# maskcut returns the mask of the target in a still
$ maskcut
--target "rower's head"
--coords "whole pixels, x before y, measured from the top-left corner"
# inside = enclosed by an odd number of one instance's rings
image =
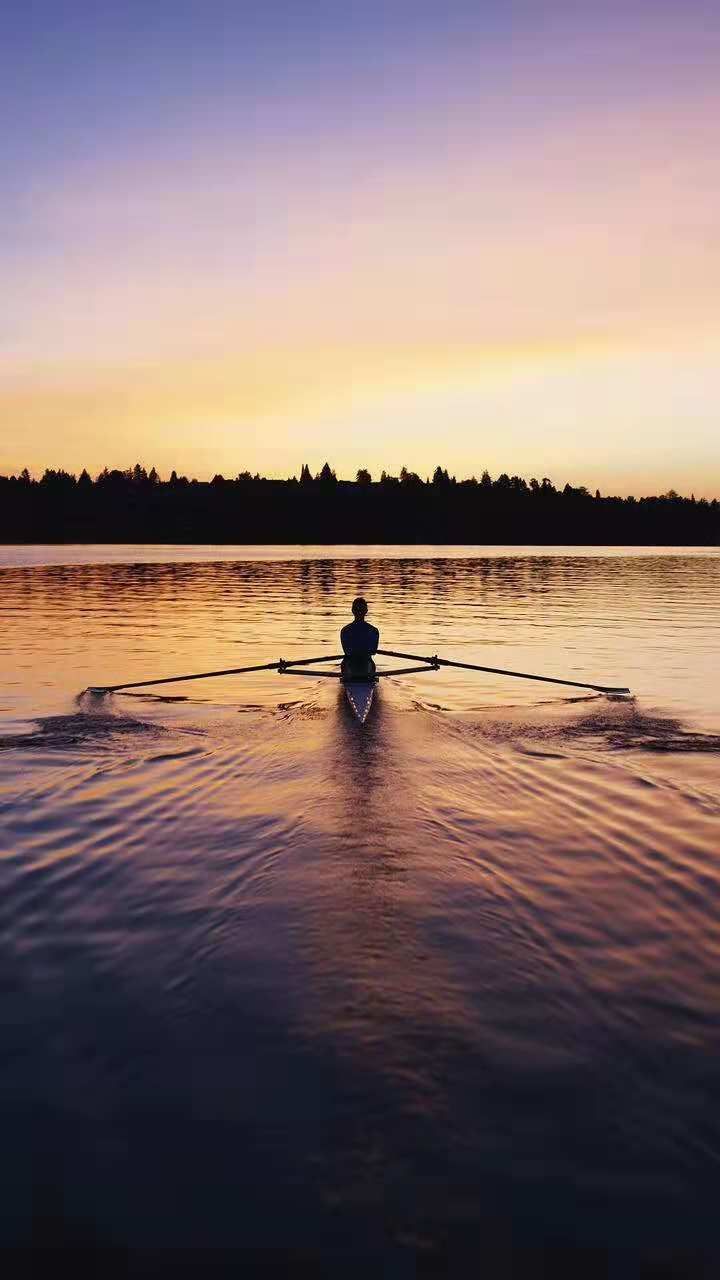
[[[356,597],[353,601],[351,606],[352,612],[356,621],[362,621],[365,617],[368,611],[368,606],[366,600],[361,597]]]

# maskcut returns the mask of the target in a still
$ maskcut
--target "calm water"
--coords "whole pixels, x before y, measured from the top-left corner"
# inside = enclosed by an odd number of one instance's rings
[[[587,1274],[588,1258],[607,1250],[619,1276],[668,1257],[689,1276],[720,1257],[717,1211],[720,1172],[720,552],[571,549],[22,548],[0,549],[0,1112],[4,1161],[0,1243],[41,1241],[171,1248],[238,1248],[292,1270],[301,1260],[330,1273],[413,1275],[424,1265],[537,1275],[549,1254],[556,1274]],[[384,682],[369,721],[358,726],[332,680],[263,673],[93,700],[85,686],[335,651],[350,599],[361,591],[388,647],[633,688],[634,700],[610,700],[577,690],[450,670]]]

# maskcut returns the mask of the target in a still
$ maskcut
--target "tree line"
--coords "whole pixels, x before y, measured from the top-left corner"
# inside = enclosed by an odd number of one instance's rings
[[[298,478],[270,479],[245,471],[230,479],[219,474],[207,483],[172,472],[168,480],[138,463],[131,470],[104,469],[93,479],[85,469],[78,476],[63,470],[48,470],[37,480],[25,469],[18,475],[0,476],[0,542],[107,542],[354,543],[442,543],[720,545],[720,506],[719,501],[680,496],[674,490],[651,498],[604,496],[585,487],[556,486],[549,477],[526,479],[504,473],[493,479],[489,473],[459,480],[440,465],[425,479],[403,466],[398,476],[382,472],[378,480],[366,469],[359,469],[354,481],[340,480],[327,462],[315,476],[305,464]]]

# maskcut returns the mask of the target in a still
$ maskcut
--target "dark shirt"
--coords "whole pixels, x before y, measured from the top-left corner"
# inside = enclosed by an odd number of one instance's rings
[[[343,650],[346,655],[356,657],[366,657],[376,652],[379,644],[379,633],[378,629],[364,621],[355,620],[341,629],[340,637]]]

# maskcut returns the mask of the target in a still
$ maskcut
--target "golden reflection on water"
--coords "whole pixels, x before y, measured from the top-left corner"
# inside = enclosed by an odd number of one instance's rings
[[[153,1231],[158,1209],[142,1178],[179,1190],[185,1211],[168,1213],[170,1235],[210,1231],[196,1170],[232,1205],[222,1229],[253,1235],[249,1190],[272,1209],[273,1227],[291,1220],[297,1187],[315,1188],[304,1221],[322,1239],[328,1203],[367,1223],[379,1206],[396,1234],[484,1222],[490,1192],[505,1185],[508,1214],[534,1216],[553,1186],[551,1218],[573,1239],[583,1210],[589,1239],[611,1221],[654,1242],[659,1216],[686,1240],[715,1217],[708,1193],[720,1143],[712,1103],[716,1089],[720,789],[719,556],[515,555],[480,559],[342,559],[61,566],[1,570],[0,817],[0,930],[10,1052],[0,1069],[5,1127],[24,1117],[10,1145],[14,1169],[28,1142],[44,1157],[48,1140],[26,1081],[35,1081],[62,1146],[91,1171],[102,1158],[133,1209],[133,1229]],[[96,699],[78,692],[92,684],[334,652],[351,599],[365,593],[386,647],[632,686],[630,703],[452,670],[381,682],[370,717],[360,726],[334,681],[268,672]],[[174,1159],[160,1119],[169,1093],[183,1159]],[[94,1182],[76,1166],[71,1183],[78,1204],[92,1204]],[[135,1159],[117,1173],[117,1134],[134,1133]]]
[[[519,556],[510,554],[482,559],[299,560],[63,566],[0,570],[2,626],[0,645],[3,674],[0,714],[5,720],[57,708],[87,685],[113,683],[336,651],[338,630],[348,617],[349,602],[359,590],[368,597],[385,647],[445,655],[467,661],[602,683],[628,684],[646,705],[717,724],[720,714],[720,683],[717,679],[720,611],[720,556]],[[427,699],[455,712],[491,705],[530,705],[562,695],[561,689],[446,669],[441,673],[407,677],[385,695]],[[274,706],[290,697],[329,706],[331,682],[285,677],[282,686],[272,672],[173,687],[164,691],[213,704]]]

